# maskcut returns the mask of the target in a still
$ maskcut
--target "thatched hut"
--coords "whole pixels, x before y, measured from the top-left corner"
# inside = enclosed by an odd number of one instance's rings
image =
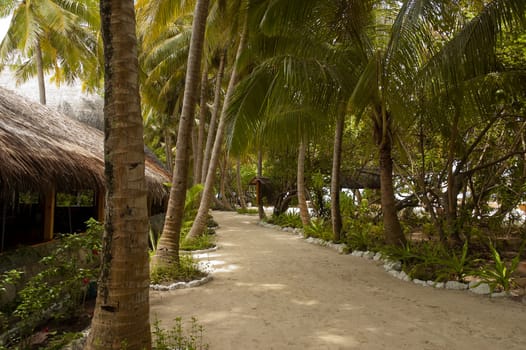
[[[71,232],[81,230],[86,219],[92,217],[103,219],[104,191],[104,171],[103,132],[66,116],[47,107],[27,100],[6,89],[0,88],[0,187],[1,249],[20,244],[31,244],[51,240],[56,232]],[[170,176],[152,153],[146,152],[146,180],[149,193],[149,207],[162,206],[168,194],[164,184],[170,180]]]

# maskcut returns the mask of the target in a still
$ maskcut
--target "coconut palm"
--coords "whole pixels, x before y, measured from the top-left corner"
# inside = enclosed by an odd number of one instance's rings
[[[151,349],[151,341],[149,310],[148,217],[144,171],[144,145],[138,81],[138,54],[135,32],[136,26],[133,0],[119,1],[101,0],[102,32],[104,41],[105,71],[105,159],[107,196],[101,274],[98,284],[98,294],[91,329],[84,349],[120,349],[124,346],[128,349]]]
[[[5,16],[12,13],[10,26],[0,46],[0,56],[3,64],[11,63],[16,70],[17,81],[24,81],[37,74],[39,84],[40,102],[46,104],[44,75],[46,71],[54,71],[52,79],[58,84],[64,82],[71,82],[80,77],[88,80],[92,85],[99,82],[94,77],[101,77],[101,72],[97,55],[98,45],[96,31],[99,27],[98,6],[95,0],[81,1],[46,0],[40,1],[3,1],[0,8],[0,15]]]
[[[159,241],[154,259],[154,263],[158,265],[167,264],[178,261],[179,240],[183,217],[187,185],[189,159],[188,155],[191,139],[191,130],[194,119],[194,114],[197,98],[205,30],[209,4],[209,0],[198,0],[195,7],[192,30],[185,81],[185,87],[177,139],[173,178],[163,232]]]

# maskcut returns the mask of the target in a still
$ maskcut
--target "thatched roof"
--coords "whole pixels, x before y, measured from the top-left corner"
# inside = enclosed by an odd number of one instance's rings
[[[47,106],[64,114],[72,118],[102,130],[103,128],[103,98],[97,94],[84,92],[80,81],[76,81],[71,84],[61,84],[59,87],[46,76],[45,85]],[[15,72],[5,69],[0,72],[0,86],[6,88],[15,92],[21,96],[35,102],[39,102],[39,92],[38,81],[35,76],[22,83],[18,84],[16,82]]]
[[[14,189],[21,191],[31,190],[36,191],[43,191],[53,186],[58,190],[93,188],[99,190],[104,189],[104,171],[103,132],[66,116],[45,106],[29,101],[6,89],[0,87],[0,193],[9,194]],[[147,152],[146,157],[146,180],[151,199],[158,201],[168,195],[163,183],[170,181],[170,176],[152,154]]]

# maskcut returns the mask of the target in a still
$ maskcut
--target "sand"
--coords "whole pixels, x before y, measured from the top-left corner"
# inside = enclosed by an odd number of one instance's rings
[[[161,292],[151,292],[151,317],[162,321],[163,327],[170,327],[177,316],[187,320],[195,316],[205,329],[205,340],[212,350],[293,349],[500,349],[526,349],[526,305],[505,298],[493,299],[466,291],[443,290],[420,286],[396,279],[385,272],[380,263],[348,255],[340,255],[333,250],[310,244],[291,234],[257,226],[258,217],[225,212],[214,212],[214,217],[221,227],[217,231],[218,250],[201,256],[213,271],[214,280],[200,287]]]

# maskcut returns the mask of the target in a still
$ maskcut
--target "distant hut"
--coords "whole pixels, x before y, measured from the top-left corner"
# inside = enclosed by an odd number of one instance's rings
[[[84,229],[84,221],[91,217],[103,220],[105,190],[104,183],[104,169],[103,132],[66,116],[45,106],[27,100],[6,89],[0,88],[0,245],[0,250],[20,244],[33,244],[52,240],[54,233],[80,231]],[[148,201],[151,212],[163,207],[168,195],[165,183],[170,181],[170,175],[151,152],[146,152],[146,180],[148,191]]]

